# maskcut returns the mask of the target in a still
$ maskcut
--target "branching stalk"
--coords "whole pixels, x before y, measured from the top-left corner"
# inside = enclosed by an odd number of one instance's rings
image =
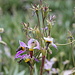
[[[59,46],[66,45],[73,44],[71,43],[75,42],[75,40],[72,40],[74,41],[64,44],[55,44]]]

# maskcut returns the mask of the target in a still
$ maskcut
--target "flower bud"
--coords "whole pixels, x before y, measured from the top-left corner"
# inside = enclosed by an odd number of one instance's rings
[[[3,33],[4,31],[4,29],[2,28],[0,28],[0,33]]]

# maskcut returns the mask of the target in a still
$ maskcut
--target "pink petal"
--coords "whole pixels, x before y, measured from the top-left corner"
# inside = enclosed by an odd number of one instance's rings
[[[57,47],[53,42],[52,46],[57,49]]]
[[[16,53],[15,58],[21,58],[21,55],[19,55],[23,53],[26,52],[21,50]]]
[[[19,42],[20,46],[23,47],[27,47],[27,46],[24,42],[20,41]]]
[[[0,37],[0,41],[2,41],[1,35]]]
[[[40,45],[38,41],[36,39],[36,42],[37,46],[33,48],[35,49],[39,49],[40,51]]]
[[[40,61],[36,58],[33,59],[38,62]]]
[[[32,43],[34,40],[35,39],[30,39],[28,42],[28,47],[30,47]]]

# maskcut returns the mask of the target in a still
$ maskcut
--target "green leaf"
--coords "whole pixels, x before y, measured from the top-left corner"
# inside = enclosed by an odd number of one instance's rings
[[[8,75],[8,73],[9,73],[7,68],[5,66],[4,68],[5,74]]]
[[[19,66],[20,65],[16,65],[16,67],[13,75],[17,75],[18,74]]]
[[[18,75],[25,75],[25,70],[22,71],[17,74]]]
[[[34,66],[35,69],[33,70],[35,70],[34,75],[38,75],[38,71],[36,67],[36,63]]]

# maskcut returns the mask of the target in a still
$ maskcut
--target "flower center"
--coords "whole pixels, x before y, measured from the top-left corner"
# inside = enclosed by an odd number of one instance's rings
[[[44,40],[48,43],[52,43],[52,41]]]
[[[35,50],[30,48],[29,51],[33,51]]]
[[[28,58],[24,60],[26,61],[24,62],[29,62],[31,60]]]
[[[50,69],[46,69],[46,71],[50,71]]]
[[[23,47],[19,47],[24,51],[25,48]]]

